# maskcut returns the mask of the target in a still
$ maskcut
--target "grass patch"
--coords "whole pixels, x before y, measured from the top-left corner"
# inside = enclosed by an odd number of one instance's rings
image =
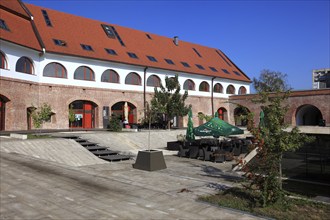
[[[39,134],[27,134],[27,139],[40,139],[53,138],[53,137],[49,135]]]
[[[330,215],[330,204],[325,204],[317,203],[301,199],[295,199],[287,198],[283,201],[264,208],[258,205],[257,201],[258,195],[248,192],[243,189],[239,188],[231,188],[215,195],[200,197],[199,199],[202,201],[218,205],[224,207],[235,209],[251,213],[256,215],[268,217],[276,219],[304,219],[308,220],[313,219],[328,219]]]

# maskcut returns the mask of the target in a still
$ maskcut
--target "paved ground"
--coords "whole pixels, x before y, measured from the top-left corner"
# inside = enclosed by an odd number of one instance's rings
[[[257,219],[257,217],[227,209],[216,207],[196,200],[198,196],[212,194],[217,192],[221,188],[237,184],[238,177],[230,171],[231,167],[230,163],[219,164],[169,155],[165,156],[167,169],[151,172],[133,169],[134,160],[84,166],[72,166],[65,164],[26,155],[1,151],[0,158],[0,190],[0,219]]]

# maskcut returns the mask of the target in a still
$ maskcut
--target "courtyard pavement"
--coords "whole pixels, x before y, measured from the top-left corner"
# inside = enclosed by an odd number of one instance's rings
[[[215,163],[193,159],[175,157],[175,152],[164,152],[167,169],[151,172],[135,169],[131,166],[135,163],[135,159],[118,162],[109,162],[75,166],[64,162],[67,160],[55,161],[35,155],[35,151],[22,153],[17,151],[4,150],[3,146],[11,144],[16,147],[29,140],[15,140],[0,138],[0,219],[260,219],[259,217],[229,209],[217,207],[197,200],[199,196],[214,194],[221,189],[239,184],[239,176],[231,171],[232,163]],[[98,133],[89,133],[84,135],[97,139]],[[166,133],[162,133],[163,139],[158,139],[159,145],[164,145],[161,140],[166,139]],[[46,147],[47,141],[43,142],[34,142]],[[107,135],[101,132],[99,134],[103,139]],[[122,140],[122,144],[127,144],[127,140]],[[62,157],[70,158],[69,154]]]

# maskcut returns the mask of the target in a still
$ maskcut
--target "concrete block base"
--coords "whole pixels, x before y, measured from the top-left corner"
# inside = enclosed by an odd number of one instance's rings
[[[133,168],[149,171],[154,171],[168,168],[166,166],[166,165],[162,151],[152,150],[146,150],[142,151],[139,151],[137,156],[135,164],[133,164]]]

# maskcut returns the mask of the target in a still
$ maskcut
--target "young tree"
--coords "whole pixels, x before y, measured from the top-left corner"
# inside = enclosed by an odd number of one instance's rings
[[[253,134],[259,148],[258,154],[255,162],[248,164],[245,168],[248,174],[250,181],[249,189],[257,189],[261,194],[261,203],[263,207],[276,202],[283,198],[282,179],[282,168],[281,166],[283,153],[287,151],[293,151],[299,148],[305,142],[312,140],[303,134],[300,134],[297,127],[293,128],[290,132],[284,130],[289,126],[284,123],[284,118],[289,106],[285,104],[290,93],[290,88],[285,81],[286,75],[279,72],[274,72],[267,70],[263,70],[258,80],[254,77],[253,82],[256,91],[258,92],[257,97],[253,102],[262,105],[264,125],[257,127],[253,123],[249,125],[251,133]]]
[[[45,122],[50,120],[52,112],[50,104],[44,103],[39,107],[41,108],[35,109],[32,113],[32,118],[34,126],[34,127],[38,129],[42,127],[44,123]]]
[[[171,127],[170,121],[176,116],[183,116],[187,115],[190,107],[185,105],[185,101],[188,96],[187,90],[182,96],[180,93],[181,89],[178,80],[178,75],[170,78],[166,76],[165,81],[166,84],[165,87],[161,84],[159,89],[155,88],[154,96],[151,100],[151,111],[160,114],[165,114],[165,123],[167,124],[167,128],[170,129]]]
[[[73,109],[73,105],[71,104],[69,108],[69,115],[68,113],[69,125],[72,130],[72,124],[75,120],[75,115]]]

